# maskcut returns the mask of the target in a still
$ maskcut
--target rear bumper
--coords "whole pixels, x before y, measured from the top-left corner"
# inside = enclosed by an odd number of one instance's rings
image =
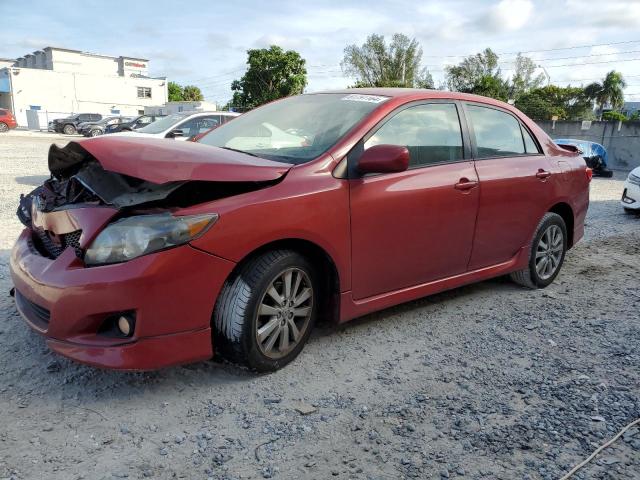
[[[54,260],[44,258],[29,245],[30,231],[25,229],[14,246],[10,260],[10,271],[16,291],[16,304],[19,312],[31,328],[46,337],[48,345],[55,351],[77,361],[104,368],[146,370],[210,358],[213,354],[210,325],[213,308],[219,292],[235,264],[187,245],[145,256],[120,264],[87,268],[70,247]],[[128,338],[110,336],[104,333],[105,321],[122,312],[132,312],[135,316],[135,329],[132,337]]]

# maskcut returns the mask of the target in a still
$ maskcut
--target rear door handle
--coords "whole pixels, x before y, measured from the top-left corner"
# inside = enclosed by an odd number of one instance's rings
[[[544,169],[539,169],[536,175],[537,178],[543,180],[549,178],[552,174],[551,172],[543,170]]]
[[[478,186],[478,182],[476,181],[472,181],[465,177],[464,177],[459,180],[459,182],[455,184],[454,188],[458,190],[465,191],[471,190],[472,189]]]

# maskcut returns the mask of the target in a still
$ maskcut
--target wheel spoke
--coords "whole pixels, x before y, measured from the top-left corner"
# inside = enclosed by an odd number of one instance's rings
[[[548,261],[545,270],[545,275],[549,276],[552,274],[553,270],[552,261]]]
[[[289,347],[289,329],[288,325],[284,324],[286,325],[281,329],[280,341],[279,346],[279,350],[282,354],[283,353],[287,351]]]
[[[300,335],[299,329],[298,328],[293,319],[289,319],[288,322],[289,328],[290,328],[293,339],[294,342],[298,342]]]
[[[547,257],[545,257],[537,264],[536,269],[539,275],[544,275],[544,271],[548,262],[548,261]]]
[[[272,286],[268,289],[267,293],[277,304],[282,305],[284,300],[283,298],[277,291],[273,285],[270,285]]]
[[[259,310],[259,315],[263,315],[274,316],[278,314],[279,310],[276,308],[272,306],[262,303]]]
[[[268,340],[265,345],[264,348],[267,353],[272,351],[270,350],[272,350],[275,343],[279,336],[280,336],[281,330],[280,328],[276,328],[268,339]]]
[[[543,239],[546,235],[543,235],[540,240],[539,243],[538,248],[544,250],[546,250],[548,247],[547,243],[544,242]]]
[[[542,250],[538,249],[538,251],[536,253],[536,259],[541,258],[539,257],[544,257],[546,254],[546,252]]]
[[[283,276],[284,284],[284,299],[287,300],[291,299],[291,295],[292,279],[293,272],[291,271],[286,271]]]
[[[311,309],[311,307],[305,307],[301,308],[297,308],[292,310],[294,317],[305,317],[310,313]]]
[[[295,279],[291,294],[292,298],[295,299],[299,290],[302,279],[302,274],[296,270],[295,275]]]
[[[263,343],[268,336],[274,331],[279,324],[279,320],[275,317],[270,320],[264,325],[258,329],[258,342]]]
[[[305,288],[298,297],[294,299],[294,306],[298,307],[300,305],[305,301],[311,297],[311,288]]]

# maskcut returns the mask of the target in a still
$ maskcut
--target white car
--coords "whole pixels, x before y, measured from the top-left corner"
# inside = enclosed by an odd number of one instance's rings
[[[632,213],[640,213],[640,166],[630,172],[625,183],[621,201],[625,211]]]
[[[157,138],[169,138],[179,140],[187,140],[206,132],[230,120],[239,115],[238,113],[228,112],[184,112],[170,115],[159,119],[142,128],[133,131],[119,132],[111,135]]]

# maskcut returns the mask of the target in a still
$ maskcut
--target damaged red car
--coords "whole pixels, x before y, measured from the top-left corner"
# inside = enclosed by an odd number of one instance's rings
[[[409,300],[507,273],[518,283],[533,288],[547,287],[559,273],[567,251],[582,237],[591,175],[581,156],[556,145],[538,126],[512,106],[488,98],[448,92],[405,89],[354,89],[290,97],[255,109],[207,134],[197,143],[107,136],[51,147],[49,157],[50,179],[20,201],[18,215],[25,226],[9,259],[17,308],[31,328],[45,336],[49,348],[74,360],[105,368],[143,370],[208,359],[216,355],[259,371],[273,371],[298,356],[318,319],[322,317],[341,322]]]

